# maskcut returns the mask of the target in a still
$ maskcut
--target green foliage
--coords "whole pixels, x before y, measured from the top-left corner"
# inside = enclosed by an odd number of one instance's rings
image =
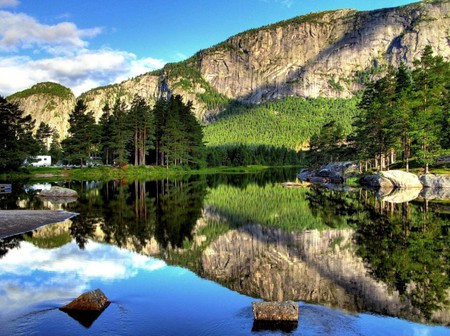
[[[196,57],[194,56],[185,61],[176,63],[170,63],[165,66],[163,72],[166,73],[173,89],[179,87],[189,92],[195,92],[197,87],[201,87],[203,89],[203,93],[196,93],[198,100],[206,104],[208,110],[221,110],[228,104],[229,100],[227,97],[217,92],[202,76],[196,64]]]
[[[401,151],[407,170],[409,169],[409,158],[416,155],[424,165],[427,173],[429,164],[433,163],[435,157],[440,153],[442,148],[447,149],[450,144],[448,126],[450,122],[449,86],[448,81],[450,74],[450,62],[445,62],[441,56],[433,56],[432,48],[427,45],[420,59],[414,61],[414,67],[411,71],[402,65],[397,69],[389,69],[386,75],[368,84],[365,90],[360,104],[361,112],[354,125],[355,129],[352,139],[359,160],[366,160],[376,157],[381,163],[381,169],[383,169],[383,160],[393,151]]]
[[[306,200],[309,189],[299,188],[286,188],[278,184],[267,184],[262,187],[255,184],[249,184],[243,188],[236,187],[229,185],[220,185],[214,189],[210,189],[205,200],[206,205],[211,208],[216,210],[220,215],[226,218],[229,225],[235,227],[250,223],[271,227],[278,227],[288,231],[301,231],[307,229],[323,229],[330,228],[321,219],[313,215]],[[340,228],[346,227],[346,223],[341,223]]]
[[[31,115],[23,116],[23,111],[19,108],[17,104],[7,102],[7,100],[0,96],[0,171],[4,171],[17,170],[28,157],[36,155],[39,150],[39,143],[34,139],[32,132],[35,122],[32,118]]]
[[[100,127],[95,123],[95,119],[92,111],[87,111],[87,107],[82,100],[78,100],[76,105],[69,117],[69,122],[70,126],[69,130],[69,136],[62,142],[65,158],[67,160],[71,163],[80,164],[82,167],[86,162],[87,158],[96,154],[100,139]]]
[[[59,97],[63,99],[68,99],[74,96],[71,90],[59,84],[50,82],[45,82],[43,83],[39,83],[33,86],[29,89],[24,90],[16,93],[8,97],[8,100],[27,98],[30,96],[38,94],[45,94]]]
[[[284,147],[276,147],[263,145],[255,146],[246,146],[241,144],[237,146],[207,147],[206,150],[206,159],[208,167],[227,166],[236,166],[234,167],[253,165],[278,166],[299,165],[304,163],[303,156],[299,153],[291,149]]]
[[[268,102],[258,105],[233,104],[224,112],[219,115],[217,121],[204,128],[206,146],[234,146],[242,144],[248,146],[263,145],[277,147],[285,147],[299,152],[308,142],[313,135],[318,133],[324,124],[334,121],[342,128],[345,136],[351,132],[353,119],[358,113],[356,106],[357,98],[349,100],[320,98],[307,100],[299,97],[289,97],[278,101]]]

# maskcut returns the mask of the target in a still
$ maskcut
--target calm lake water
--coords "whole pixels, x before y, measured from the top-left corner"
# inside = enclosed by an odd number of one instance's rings
[[[108,181],[56,182],[37,184],[22,182],[14,183],[11,194],[0,194],[0,209],[62,209],[80,213],[70,220],[44,227],[29,233],[0,240],[0,335],[259,335],[288,333],[298,335],[450,335],[450,304],[449,254],[450,202],[427,202],[419,198],[410,202],[393,203],[392,198],[384,200],[365,190],[334,191],[317,187],[284,188],[279,183],[295,179],[295,171],[275,170],[253,175],[211,175],[179,180],[149,181]],[[251,303],[257,300],[289,300],[299,302],[300,316],[298,326],[273,330],[254,324]],[[83,293],[99,287],[113,303],[95,320],[76,320],[58,309]],[[81,197],[73,202],[44,201],[35,196],[50,185],[61,185],[77,190]]]

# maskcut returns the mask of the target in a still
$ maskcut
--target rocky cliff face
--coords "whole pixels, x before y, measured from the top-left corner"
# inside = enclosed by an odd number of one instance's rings
[[[21,109],[27,114],[31,114],[36,121],[35,126],[36,130],[41,122],[45,122],[51,127],[57,130],[61,139],[66,138],[69,126],[68,121],[69,116],[75,105],[75,97],[69,89],[54,83],[40,83],[27,90],[20,92],[8,97],[8,100],[18,104]]]
[[[418,58],[426,45],[431,45],[436,53],[443,56],[446,60],[450,60],[450,0],[423,2],[395,8],[364,12],[341,10],[310,14],[239,34],[218,45],[200,52],[184,62],[166,65],[160,72],[148,73],[121,83],[92,90],[80,96],[99,119],[106,101],[111,107],[119,97],[128,105],[136,94],[142,95],[151,105],[160,96],[162,87],[167,86],[173,94],[180,94],[187,100],[192,100],[197,118],[205,118],[220,111],[226,105],[227,99],[235,99],[251,103],[259,103],[265,100],[293,96],[316,97],[320,96],[348,98],[361,89],[367,80],[383,71],[390,64],[397,65],[401,62],[411,63]],[[35,97],[24,105],[26,113],[32,113],[36,117],[52,103],[46,102],[47,97]],[[67,127],[63,120],[58,119],[52,123],[62,125],[61,134]],[[59,112],[51,111],[55,115],[65,110],[58,108]],[[51,118],[49,113],[45,118]]]
[[[265,99],[272,99],[295,95],[309,97],[350,97],[356,90],[360,89],[363,75],[372,73],[388,64],[398,65],[401,61],[411,64],[414,59],[419,58],[425,46],[431,44],[437,53],[449,60],[450,54],[449,36],[450,28],[450,2],[433,3],[433,4],[418,3],[403,7],[366,12],[360,12],[345,10],[312,14],[256,30],[243,33],[231,38],[221,45],[197,54],[202,75],[217,90],[229,97],[257,103]]]

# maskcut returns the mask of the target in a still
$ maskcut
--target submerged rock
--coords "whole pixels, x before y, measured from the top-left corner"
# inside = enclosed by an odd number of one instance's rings
[[[281,302],[253,302],[252,305],[254,319],[258,321],[298,321],[299,311],[298,304],[293,301],[283,301]]]
[[[74,198],[78,197],[78,193],[74,190],[67,188],[60,187],[56,186],[52,186],[49,190],[43,190],[39,193],[38,197],[50,198],[48,197],[55,198],[60,198],[65,197],[70,198]]]
[[[105,295],[100,289],[95,289],[97,290],[90,291],[83,294],[65,306],[59,309],[63,311],[79,311],[96,312],[100,312],[107,308],[110,303],[108,299]]]

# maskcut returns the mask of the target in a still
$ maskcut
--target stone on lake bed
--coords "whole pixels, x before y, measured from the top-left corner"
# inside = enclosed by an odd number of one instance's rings
[[[70,311],[74,311],[97,312],[101,312],[109,306],[110,302],[103,292],[99,288],[85,293],[81,295],[77,298],[65,306],[59,309],[66,312]]]
[[[46,198],[47,197],[55,197],[59,198],[63,197],[74,198],[78,197],[78,193],[74,190],[67,188],[60,187],[56,186],[52,186],[49,190],[43,190],[38,194],[40,195],[37,196]]]
[[[298,304],[293,301],[283,301],[281,302],[253,302],[252,305],[254,319],[258,321],[298,321],[299,309]]]

